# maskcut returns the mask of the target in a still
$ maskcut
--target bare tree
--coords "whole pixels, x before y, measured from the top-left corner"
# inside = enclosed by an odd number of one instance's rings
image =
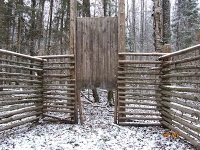
[[[164,0],[162,1],[163,17],[163,43],[165,44],[169,44],[171,39],[171,35],[170,24],[170,0]]]

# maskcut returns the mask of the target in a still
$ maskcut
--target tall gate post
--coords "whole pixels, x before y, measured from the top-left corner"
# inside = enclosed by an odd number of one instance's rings
[[[77,15],[76,10],[77,12],[76,4],[77,6],[77,0],[70,0],[70,54],[74,54],[75,55],[76,45],[76,19]],[[74,65],[75,69],[70,72],[72,80],[73,79],[75,79],[75,80],[72,84],[74,84],[75,81],[75,104],[74,107],[75,107],[74,110],[74,123],[78,123],[78,115],[77,100],[78,96],[77,95],[76,85],[76,79],[75,74],[76,66],[75,59],[76,59],[75,57],[77,56],[74,56]]]
[[[119,0],[119,11],[118,16],[119,14],[118,19],[118,53],[121,52],[125,52],[126,45],[125,38],[125,4],[124,0]],[[116,99],[117,97],[115,104],[115,117],[113,118],[118,118],[116,119],[115,119],[115,123],[117,123],[117,119],[118,119],[118,122],[120,117],[125,117],[124,114],[120,114],[120,112],[124,112],[126,109],[125,110],[125,103],[121,103],[120,106],[124,106],[124,107],[120,108],[118,108],[119,104],[118,103],[119,101],[118,88],[116,94],[117,94]],[[124,87],[125,85],[125,83],[120,83],[120,87]],[[122,60],[126,58],[123,56],[118,56],[123,58],[119,58],[119,60]],[[124,70],[119,70],[122,71]],[[122,94],[121,96],[123,96]],[[118,113],[118,117],[117,115]]]
[[[170,85],[170,79],[168,78],[162,78],[162,76],[161,77],[160,86],[161,100],[162,98],[161,104],[161,114],[162,120],[166,121],[171,124],[172,124],[172,120],[170,118],[166,117],[166,116],[164,112],[165,110],[169,110],[170,112],[170,107],[168,107],[165,105],[163,105],[163,102],[171,102],[164,99],[163,98],[164,97],[168,97],[170,100],[170,96],[169,96],[162,92],[164,92],[163,86],[168,85]],[[164,75],[169,73],[171,71],[166,70],[169,69],[169,66],[164,64],[168,61],[169,61],[169,58],[168,58],[166,59],[160,60],[163,61],[162,66],[161,64],[161,69],[162,75]],[[163,47],[163,53],[171,53],[171,46],[169,44],[165,44]],[[161,124],[165,127],[165,126],[162,122],[161,120]]]

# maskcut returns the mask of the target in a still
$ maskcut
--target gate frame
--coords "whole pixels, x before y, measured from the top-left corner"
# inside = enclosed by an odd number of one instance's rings
[[[125,44],[126,46],[125,37],[125,4],[124,0],[119,0],[119,4],[118,21],[118,53],[121,52],[125,52]],[[70,54],[73,54],[76,60],[76,28],[77,10],[77,0],[70,0]],[[79,111],[80,122],[81,124],[83,123],[81,102],[80,97],[80,92],[77,88],[76,71],[76,61],[75,62],[75,72],[71,72],[73,78],[74,76],[75,78],[75,116],[75,123],[78,123],[78,109]],[[116,88],[115,92],[116,90],[115,98],[114,123],[117,123],[117,117],[118,95],[118,91]],[[124,109],[123,107],[123,109],[122,112]],[[123,86],[122,84],[121,86]]]

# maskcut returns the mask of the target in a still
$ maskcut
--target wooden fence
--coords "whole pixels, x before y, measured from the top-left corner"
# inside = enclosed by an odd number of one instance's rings
[[[160,60],[163,60],[163,63],[161,67],[162,74],[161,86],[160,84],[161,92],[160,90],[162,100],[161,104],[162,104],[162,119],[161,123],[167,127],[171,129],[180,133],[180,135],[189,141],[198,148],[200,148],[200,45],[192,47],[179,51],[160,57]],[[168,60],[168,62],[165,61]]]
[[[162,120],[160,110],[161,112],[161,95],[159,92],[159,87],[161,78],[160,65],[162,62],[157,59],[164,54],[162,53],[119,53],[119,57],[118,80],[118,101],[115,106],[116,106],[117,116],[115,122],[121,125],[133,125],[137,126],[160,125],[160,121]]]
[[[42,73],[43,71],[42,66],[43,60],[40,58],[36,58],[16,53],[3,50],[0,49],[0,131],[8,129],[25,124],[29,122],[37,121],[41,117],[42,113],[42,88],[43,90],[42,81]]]
[[[183,50],[168,54],[160,53],[119,53],[118,70],[118,79],[115,106],[115,113],[114,122],[120,125],[131,125],[142,126],[163,125],[178,133],[198,148],[200,148],[200,58],[200,45],[197,45]],[[31,122],[37,121],[41,118],[48,121],[60,121],[66,123],[78,123],[78,111],[82,111],[77,107],[78,93],[76,86],[75,62],[74,55],[45,56],[37,57],[33,57],[3,50],[0,50],[0,131],[5,130]]]
[[[44,73],[43,76],[44,77],[43,82],[43,112],[44,120],[53,121],[60,121],[66,123],[76,123],[77,121],[77,110],[76,106],[77,106],[75,99],[75,76],[74,69],[75,71],[74,63],[75,65],[74,59],[74,55],[59,55],[55,56],[43,56],[39,57],[45,59],[43,66]]]

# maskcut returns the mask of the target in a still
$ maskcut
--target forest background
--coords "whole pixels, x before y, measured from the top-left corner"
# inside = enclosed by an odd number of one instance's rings
[[[38,55],[39,52],[45,55],[52,55],[69,53],[69,40],[70,12],[70,0],[0,0],[0,48],[34,56],[34,55]],[[153,11],[153,0],[125,0],[126,10],[126,50],[134,52],[154,52],[155,50],[154,44]],[[178,50],[193,45],[197,43],[196,34],[199,27],[200,16],[199,15],[199,0],[171,0],[171,16],[170,39],[166,40],[172,45],[173,50]],[[90,15],[91,17],[116,16],[118,12],[118,0],[78,0],[77,11],[79,17],[83,17],[89,7]]]

